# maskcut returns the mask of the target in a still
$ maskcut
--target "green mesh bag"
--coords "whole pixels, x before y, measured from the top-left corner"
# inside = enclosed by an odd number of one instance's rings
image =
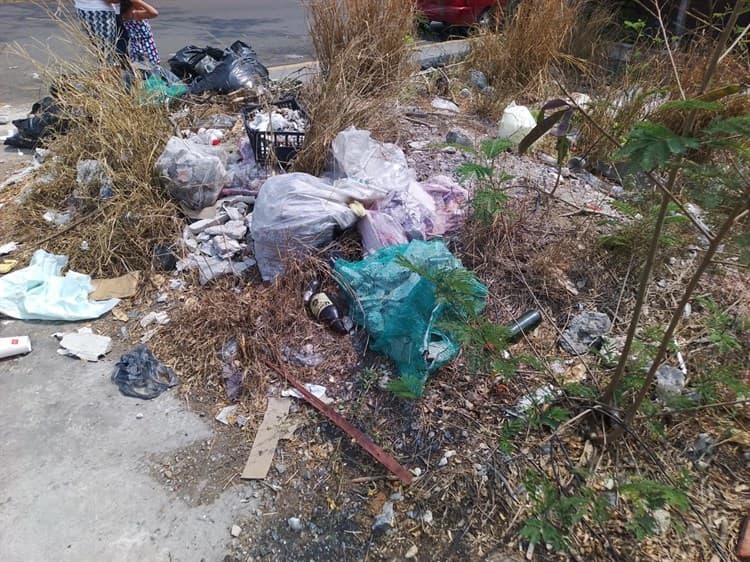
[[[455,313],[450,304],[438,301],[434,282],[398,263],[398,257],[402,256],[419,269],[428,271],[451,270],[463,267],[459,260],[453,256],[441,240],[428,242],[416,241],[406,244],[385,247],[359,262],[337,261],[335,265],[338,280],[349,296],[353,321],[364,327],[371,336],[370,348],[391,358],[395,363],[407,391],[403,394],[421,396],[427,376],[456,356],[460,347],[451,334],[439,330],[436,326],[449,315]],[[477,314],[484,308],[487,289],[477,281],[475,294],[477,298]]]

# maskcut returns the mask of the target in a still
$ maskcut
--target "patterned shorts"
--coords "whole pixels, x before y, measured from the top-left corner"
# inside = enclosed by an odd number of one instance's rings
[[[92,39],[97,42],[101,42],[102,46],[106,48],[114,48],[117,41],[117,34],[116,15],[114,11],[84,10],[76,9],[77,15],[84,25],[85,30]]]
[[[160,65],[160,59],[150,24],[146,21],[141,21],[125,20],[124,25],[128,35],[129,43],[129,53],[130,57],[133,62],[146,62],[155,65]]]

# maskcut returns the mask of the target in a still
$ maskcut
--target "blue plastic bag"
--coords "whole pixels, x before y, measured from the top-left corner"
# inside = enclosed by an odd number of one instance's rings
[[[349,295],[353,320],[367,330],[371,337],[371,349],[392,358],[401,376],[400,394],[420,396],[428,375],[455,357],[460,349],[454,336],[438,328],[440,321],[455,318],[456,310],[449,304],[438,299],[434,282],[398,262],[401,255],[418,269],[429,271],[451,270],[463,267],[440,239],[428,242],[419,241],[383,248],[359,262],[336,261],[335,268],[339,282]],[[476,281],[474,295],[476,304],[474,312],[479,313],[484,307],[488,289]]]

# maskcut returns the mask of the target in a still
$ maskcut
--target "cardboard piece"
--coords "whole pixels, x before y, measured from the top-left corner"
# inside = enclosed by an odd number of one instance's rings
[[[296,426],[285,422],[292,400],[288,398],[269,398],[264,418],[259,428],[245,467],[241,475],[241,479],[264,479],[268,474],[276,449],[279,440],[291,438]]]
[[[134,271],[119,277],[110,279],[92,279],[92,291],[89,295],[89,299],[94,301],[105,300],[112,298],[126,298],[134,296],[136,293],[137,287],[141,277],[141,271]]]

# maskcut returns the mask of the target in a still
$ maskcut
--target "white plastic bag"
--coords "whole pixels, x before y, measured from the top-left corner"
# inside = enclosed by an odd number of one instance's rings
[[[191,209],[199,210],[214,204],[227,179],[226,165],[228,153],[220,146],[212,146],[197,139],[182,139],[178,137],[171,137],[155,166],[163,184],[171,196]]]
[[[499,123],[498,136],[500,139],[509,140],[514,143],[518,144],[536,125],[536,121],[529,109],[525,106],[516,105],[515,102],[511,102],[505,109]]]
[[[334,183],[303,173],[291,173],[271,177],[261,186],[255,204],[251,229],[257,263],[264,281],[283,273],[283,258],[289,254],[303,251],[307,248],[322,246],[333,239],[336,229],[347,229],[356,223],[357,217],[348,204],[354,201],[372,201],[380,197],[380,192],[372,186],[342,179]]]
[[[119,303],[119,298],[93,302],[89,300],[88,296],[92,289],[90,276],[72,271],[68,271],[65,276],[61,276],[62,269],[67,265],[68,260],[66,256],[50,254],[41,249],[34,252],[29,266],[6,275],[0,278],[0,313],[13,318],[28,320],[58,320],[73,321],[97,318],[112,309]]]
[[[338,175],[367,185],[383,196],[392,191],[402,191],[408,188],[411,182],[416,181],[416,173],[409,168],[405,155],[401,149],[394,144],[380,142],[372,139],[369,131],[350,128],[336,135],[332,145],[332,149],[335,162],[335,171]]]

